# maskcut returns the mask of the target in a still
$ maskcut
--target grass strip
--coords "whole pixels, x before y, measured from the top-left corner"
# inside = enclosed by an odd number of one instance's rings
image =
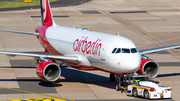
[[[39,6],[40,4],[40,0],[31,0],[31,2],[27,3],[23,1],[25,0],[17,0],[13,1],[1,1],[0,4],[0,9],[5,8],[15,8],[24,7],[28,7]],[[58,0],[49,0],[50,2],[54,2]]]

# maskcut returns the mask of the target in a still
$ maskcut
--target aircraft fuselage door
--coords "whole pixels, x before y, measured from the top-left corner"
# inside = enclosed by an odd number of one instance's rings
[[[101,56],[101,60],[104,61],[105,61],[106,56],[105,58],[106,54],[106,50],[108,46],[111,41],[107,40],[109,41],[106,41],[102,48]]]

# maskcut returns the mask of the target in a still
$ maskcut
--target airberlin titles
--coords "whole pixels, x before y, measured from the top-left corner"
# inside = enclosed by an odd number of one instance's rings
[[[97,55],[95,56],[100,56],[100,52],[102,45],[101,41],[100,43],[101,39],[98,38],[95,42],[89,41],[87,41],[88,37],[89,36],[85,37],[83,35],[82,39],[76,39],[73,44],[73,50],[79,52],[90,54]]]

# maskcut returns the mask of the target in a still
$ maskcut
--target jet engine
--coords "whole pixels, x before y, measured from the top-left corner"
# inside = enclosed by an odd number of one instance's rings
[[[40,62],[38,66],[36,68],[36,72],[39,77],[44,81],[49,82],[53,82],[58,80],[61,74],[61,69],[60,68],[56,63],[52,62]]]
[[[142,57],[141,63],[141,67],[140,65],[139,71],[138,69],[136,73],[141,74],[145,74],[149,76],[150,78],[154,78],[158,75],[159,71],[159,65],[157,64],[158,63],[151,59],[143,59]]]

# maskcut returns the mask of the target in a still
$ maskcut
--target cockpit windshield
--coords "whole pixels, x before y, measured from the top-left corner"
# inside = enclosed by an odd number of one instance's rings
[[[113,53],[118,49],[116,48],[114,48],[112,52]]]
[[[117,53],[120,53],[121,52],[121,48],[117,48],[119,49],[115,52]]]
[[[124,48],[114,48],[112,52],[113,53],[117,53],[115,54],[120,53],[122,52],[123,53],[137,53],[138,52],[136,48],[130,48],[132,49]]]
[[[136,48],[132,48],[131,51],[133,53],[137,53],[137,52]]]
[[[126,48],[122,48],[122,53],[130,53],[130,50]]]

